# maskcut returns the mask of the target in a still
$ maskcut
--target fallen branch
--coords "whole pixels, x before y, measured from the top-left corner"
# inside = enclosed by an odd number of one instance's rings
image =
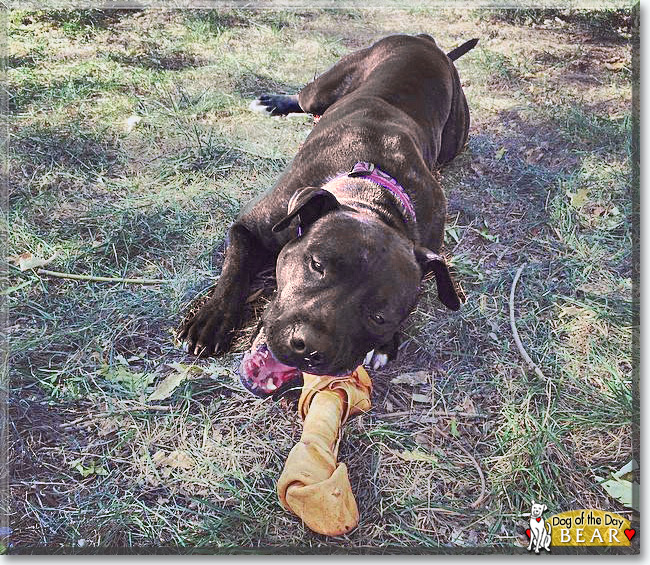
[[[526,351],[522,343],[517,330],[515,321],[514,304],[514,299],[516,286],[522,272],[526,264],[526,262],[519,267],[516,273],[511,287],[509,303],[510,323],[511,328],[515,342],[520,353],[530,368],[537,374],[540,379],[544,380],[546,379],[540,368],[538,366],[531,358]]]
[[[153,279],[137,278],[102,277],[97,276],[67,273],[42,269],[36,269],[37,274],[58,278],[86,281],[99,282],[111,282],[135,284],[146,285],[152,285],[165,284],[171,282],[166,280]]]

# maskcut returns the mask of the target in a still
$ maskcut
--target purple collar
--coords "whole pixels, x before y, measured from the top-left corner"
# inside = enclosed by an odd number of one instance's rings
[[[354,177],[367,179],[385,188],[393,194],[399,201],[405,210],[411,217],[414,222],[416,221],[416,214],[411,200],[403,187],[397,181],[372,163],[364,162],[357,162],[347,174],[342,176]]]

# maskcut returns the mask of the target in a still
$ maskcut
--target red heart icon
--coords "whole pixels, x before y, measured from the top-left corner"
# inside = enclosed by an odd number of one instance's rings
[[[529,538],[531,537],[530,529],[526,529],[526,533]]]
[[[625,529],[624,532],[627,538],[631,541],[631,540],[634,536],[636,532],[636,530],[634,529]]]
[[[540,522],[541,518],[539,517],[535,519],[537,520],[535,521]]]

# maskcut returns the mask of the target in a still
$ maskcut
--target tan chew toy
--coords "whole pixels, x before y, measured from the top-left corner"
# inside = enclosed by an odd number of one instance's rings
[[[301,439],[291,450],[277,485],[278,496],[284,508],[296,514],[314,532],[332,536],[346,534],[358,525],[359,513],[349,480],[346,464],[337,462],[341,426],[350,416],[370,410],[371,380],[363,367],[359,366],[351,375],[344,377],[334,377],[320,376],[303,373],[304,383],[297,410],[304,421]]]

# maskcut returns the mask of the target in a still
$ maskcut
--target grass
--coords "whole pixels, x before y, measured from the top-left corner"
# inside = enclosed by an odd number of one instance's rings
[[[146,287],[43,278],[5,263],[3,293],[10,309],[12,501],[9,552],[65,552],[112,548],[202,552],[331,551],[521,551],[530,499],[545,501],[550,514],[579,507],[615,510],[638,524],[638,515],[609,497],[594,477],[610,475],[638,454],[638,405],[633,387],[635,319],[634,207],[630,48],[634,35],[632,11],[383,10],[142,10],[12,11],[8,17],[7,83],[11,110],[8,207],[2,218],[8,257],[26,252],[45,258],[59,253],[49,268],[76,273],[165,279],[166,285]],[[374,374],[373,412],[347,424],[341,449],[361,511],[360,527],[346,536],[331,540],[310,532],[279,506],[274,487],[288,452],[301,435],[294,397],[277,402],[256,400],[239,385],[236,369],[268,297],[250,304],[250,319],[237,337],[233,351],[217,359],[195,360],[175,347],[171,333],[195,299],[204,295],[222,264],[222,239],[242,204],[275,182],[311,128],[311,118],[271,119],[248,112],[248,101],[262,92],[294,92],[346,53],[394,32],[431,32],[446,50],[476,36],[480,46],[457,62],[473,117],[468,149],[442,172],[450,204],[445,247],[468,301],[457,315],[443,310],[430,283],[405,328],[399,360]],[[514,273],[526,262],[515,296],[516,324],[525,348],[546,378],[528,370],[511,336],[508,299]],[[190,375],[167,400],[156,403],[146,399],[164,377],[190,366]]]

